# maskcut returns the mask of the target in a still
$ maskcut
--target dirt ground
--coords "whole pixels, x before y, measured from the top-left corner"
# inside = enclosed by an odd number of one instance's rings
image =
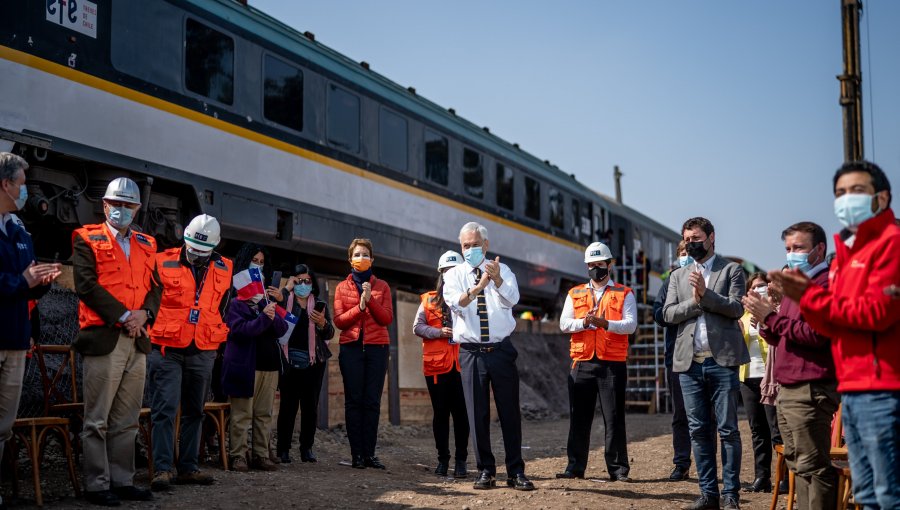
[[[466,480],[443,479],[433,475],[435,452],[430,427],[420,426],[384,427],[380,433],[378,455],[388,467],[387,471],[353,469],[338,463],[349,459],[349,447],[341,428],[318,432],[315,450],[319,458],[318,464],[299,463],[299,451],[293,451],[294,463],[281,465],[278,472],[233,473],[211,465],[203,468],[218,479],[214,485],[206,487],[177,486],[167,492],[158,493],[155,503],[125,504],[120,508],[160,509],[305,508],[328,509],[402,509],[409,508],[458,509],[543,509],[560,508],[661,509],[680,508],[697,497],[698,488],[694,469],[688,482],[670,482],[666,480],[671,468],[670,415],[629,414],[627,422],[633,483],[608,482],[602,455],[602,421],[597,417],[592,438],[593,448],[586,480],[556,480],[554,474],[566,467],[565,445],[568,423],[566,419],[523,422],[523,451],[527,473],[538,489],[532,492],[517,492],[504,486],[488,491],[473,490],[474,454],[469,459],[470,478]],[[44,477],[45,506],[54,509],[98,508],[74,497],[63,471],[54,466]],[[744,419],[741,423],[743,443],[742,481],[749,482],[753,479],[749,429]],[[743,508],[756,509],[768,508],[771,494],[744,494],[741,502]],[[11,508],[32,508],[33,498],[28,481],[23,481],[23,498]],[[495,423],[492,439],[497,460],[503,459],[502,437]],[[139,470],[137,484],[147,486],[146,470]],[[5,479],[2,494],[9,497],[9,483]],[[504,480],[503,467],[498,465],[500,485]]]

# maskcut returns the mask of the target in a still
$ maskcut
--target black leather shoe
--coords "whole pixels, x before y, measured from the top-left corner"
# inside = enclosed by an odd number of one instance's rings
[[[301,458],[301,462],[317,463],[317,458],[311,449],[300,449]]]
[[[496,486],[496,481],[495,476],[486,470],[480,472],[473,485],[473,489],[488,489],[492,488]]]
[[[758,493],[762,492],[767,493],[771,493],[772,489],[772,485],[769,478],[757,478],[750,486],[743,488],[744,492],[753,493]]]
[[[112,487],[111,492],[121,500],[134,501],[153,501],[154,499],[151,491],[133,486],[122,486],[120,487]]]
[[[782,494],[787,494],[789,491],[789,485],[788,480],[781,480],[778,487],[779,487],[779,492]]]
[[[109,490],[103,490],[99,491],[85,491],[85,498],[88,502],[96,505],[112,507],[115,506],[120,506],[121,500],[114,493]]]
[[[689,468],[687,467],[675,466],[669,476],[668,481],[682,481],[687,480]]]
[[[706,495],[702,495],[690,505],[682,508],[685,510],[719,510],[719,499],[720,498]]]
[[[446,477],[448,473],[449,466],[447,461],[439,461],[434,471],[435,474],[439,476]]]
[[[292,463],[292,459],[288,451],[284,451],[277,454],[278,460],[279,458],[280,463],[285,464]]]
[[[365,469],[366,465],[364,460],[362,456],[353,456],[352,460],[352,464],[351,464],[353,468],[361,469]]]
[[[523,474],[519,474],[514,477],[507,479],[507,486],[522,491],[530,491],[535,490],[534,484]]]
[[[610,480],[613,481],[628,483],[632,482],[632,480],[628,475],[624,474],[618,474],[610,476]]]
[[[468,474],[467,470],[466,461],[462,460],[456,460],[455,464],[455,468],[453,473],[453,477],[458,479],[467,478]]]
[[[735,496],[725,496],[723,499],[723,510],[740,510],[739,498]]]
[[[564,472],[558,473],[554,476],[557,478],[560,479],[584,479],[584,472],[573,471],[568,469],[567,468]]]
[[[377,456],[365,457],[364,462],[365,467],[367,467],[384,470],[386,467],[378,458]]]

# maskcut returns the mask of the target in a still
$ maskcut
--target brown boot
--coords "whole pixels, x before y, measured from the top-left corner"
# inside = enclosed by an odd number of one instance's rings
[[[229,463],[232,471],[241,472],[248,472],[248,465],[245,456],[232,456]]]
[[[173,483],[183,485],[212,485],[216,481],[213,477],[198,470],[188,473],[179,473],[177,477],[173,481]]]
[[[250,466],[252,469],[264,471],[278,471],[278,466],[271,462],[268,457],[254,456]]]

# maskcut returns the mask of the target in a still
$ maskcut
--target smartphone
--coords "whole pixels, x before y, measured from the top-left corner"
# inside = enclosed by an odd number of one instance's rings
[[[315,311],[322,313],[326,307],[326,303],[324,301],[318,300],[316,302],[314,306]]]
[[[280,289],[282,277],[282,271],[274,271],[273,273],[272,280],[270,285],[275,287]]]

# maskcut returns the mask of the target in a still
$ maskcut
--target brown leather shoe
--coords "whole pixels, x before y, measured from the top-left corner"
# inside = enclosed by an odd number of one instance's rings
[[[168,489],[170,487],[172,480],[172,473],[167,471],[158,471],[152,480],[151,485],[151,490],[156,491],[160,491]]]
[[[179,473],[172,483],[183,485],[210,485],[215,482],[215,478],[198,470],[188,473]]]
[[[268,457],[255,456],[251,462],[250,466],[252,469],[264,471],[275,471],[279,470],[278,466],[273,463]]]
[[[232,456],[230,459],[229,464],[232,471],[239,472],[248,472],[248,465],[245,456]]]

